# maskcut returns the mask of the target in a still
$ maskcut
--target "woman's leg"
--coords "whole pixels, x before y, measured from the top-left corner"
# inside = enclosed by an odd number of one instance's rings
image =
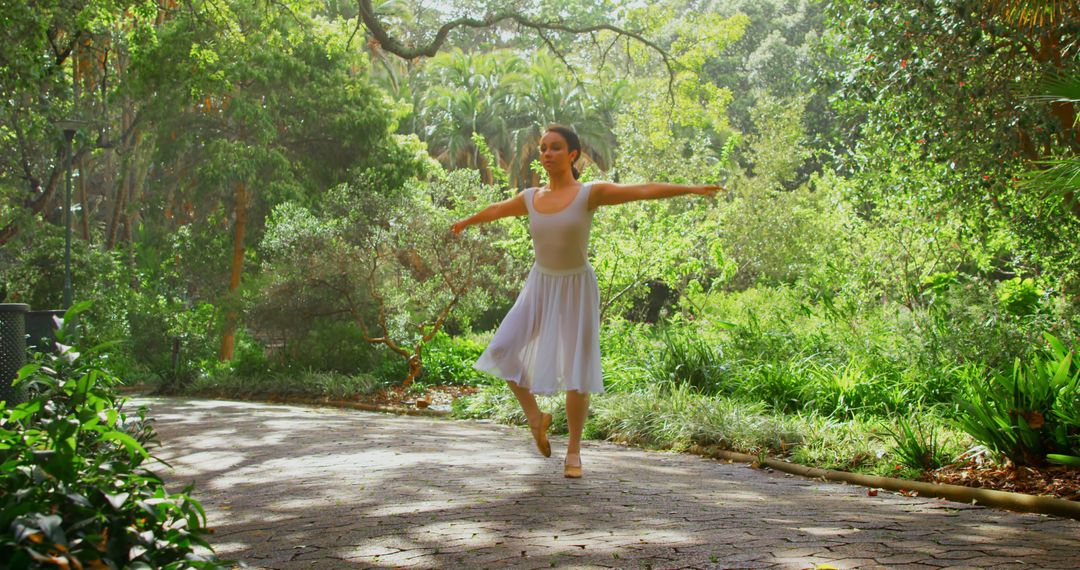
[[[551,447],[546,433],[551,423],[551,415],[542,413],[538,407],[534,395],[527,389],[519,386],[512,382],[507,382],[524,411],[538,449],[546,458],[551,456]]]
[[[573,465],[580,465],[580,442],[584,424],[587,416],[589,397],[587,393],[582,393],[575,390],[568,390],[566,394],[566,408],[569,433],[569,440],[567,450],[567,463]],[[573,460],[569,458],[575,456]]]
[[[541,412],[539,409],[534,396],[527,388],[522,387],[515,383],[510,381],[506,382],[519,402],[525,414],[527,420],[530,426],[538,426],[541,419]]]

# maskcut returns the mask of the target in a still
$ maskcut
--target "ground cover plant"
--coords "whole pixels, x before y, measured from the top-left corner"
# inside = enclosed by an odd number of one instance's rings
[[[148,450],[155,443],[152,423],[143,409],[133,413],[113,391],[120,381],[102,366],[105,347],[81,349],[73,345],[74,335],[60,327],[56,354],[43,357],[20,370],[16,382],[27,395],[23,402],[5,407],[0,420],[0,558],[11,568],[224,568],[224,564],[195,551],[208,549],[205,513],[189,488],[176,493],[167,490],[162,479],[149,469],[153,459]],[[66,321],[79,312],[79,306],[67,312]]]

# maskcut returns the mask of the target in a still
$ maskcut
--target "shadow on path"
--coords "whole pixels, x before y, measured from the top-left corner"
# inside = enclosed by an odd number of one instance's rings
[[[138,399],[150,407],[163,446],[155,452],[174,467],[160,469],[171,485],[196,484],[194,495],[206,506],[217,554],[263,568],[583,568],[805,568],[824,563],[837,567],[918,568],[1073,568],[1080,543],[1080,522],[883,493],[869,498],[863,488],[812,481],[686,455],[649,452],[591,441],[584,444],[585,479],[568,481],[561,476],[560,439],[553,439],[553,458],[539,457],[526,430],[486,423],[397,416],[347,410],[204,400]]]

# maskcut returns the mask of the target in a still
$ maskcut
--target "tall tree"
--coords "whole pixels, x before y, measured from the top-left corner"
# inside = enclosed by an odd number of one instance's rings
[[[401,152],[390,134],[392,114],[383,95],[367,81],[365,58],[340,43],[318,36],[319,22],[300,10],[314,5],[297,5],[293,11],[268,12],[246,2],[229,3],[227,12],[220,11],[221,3],[195,3],[161,32],[160,42],[140,60],[145,94],[154,100],[159,142],[158,157],[162,172],[182,173],[161,208],[165,211],[191,210],[184,221],[200,220],[200,231],[221,231],[205,222],[231,223],[229,252],[218,259],[227,267],[221,278],[204,280],[226,290],[224,329],[219,357],[231,359],[240,303],[237,297],[251,244],[260,240],[263,218],[272,206],[286,200],[305,201],[346,179],[352,169],[392,162],[391,155]]]

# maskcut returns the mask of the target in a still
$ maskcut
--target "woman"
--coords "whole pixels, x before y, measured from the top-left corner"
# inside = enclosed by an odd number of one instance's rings
[[[534,395],[565,391],[569,439],[564,466],[565,477],[581,478],[580,441],[590,394],[603,392],[599,345],[599,296],[596,276],[588,262],[587,249],[593,212],[598,208],[639,200],[665,198],[687,194],[714,195],[721,187],[713,185],[691,186],[652,183],[629,185],[602,182],[578,183],[579,171],[573,166],[581,153],[580,139],[572,129],[558,125],[548,126],[540,142],[541,161],[550,181],[545,187],[526,189],[512,198],[494,204],[452,225],[452,232],[459,233],[468,226],[511,216],[528,215],[536,261],[518,298],[474,367],[505,379],[523,408],[539,451],[547,458],[552,452],[546,435],[553,416],[538,409]]]

